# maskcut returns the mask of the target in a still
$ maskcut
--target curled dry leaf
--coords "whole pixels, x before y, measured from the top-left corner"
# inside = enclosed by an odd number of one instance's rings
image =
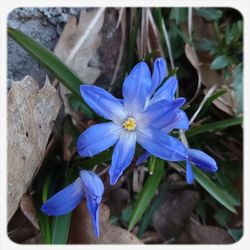
[[[179,230],[183,227],[188,220],[193,210],[196,208],[199,196],[197,191],[189,190],[176,191],[178,192],[174,193],[167,192],[165,199],[156,211],[153,216],[153,224],[155,228],[162,236],[163,240],[167,240],[175,236]]]
[[[94,234],[91,221],[88,210],[87,210],[85,201],[83,201],[75,210],[72,216],[71,228],[70,229],[69,243],[72,244],[143,244],[135,235],[122,228],[109,224],[110,210],[106,205],[102,204],[101,203],[99,212],[100,218],[100,237],[96,238]]]
[[[90,10],[82,9],[78,23],[75,16],[71,17],[66,25],[54,50],[54,53],[71,67],[85,82],[89,84],[94,82],[99,76],[102,71],[98,68],[90,65],[90,61],[96,56],[97,50],[101,43],[101,36],[99,33],[103,25],[104,17],[104,12],[102,12],[97,21],[92,29],[90,26],[94,18],[98,13],[99,9]],[[88,34],[86,38],[81,45],[79,49],[71,60],[69,57],[71,53],[86,34]]]
[[[61,59],[75,72],[79,75],[84,82],[90,84],[94,83],[101,73],[101,70],[97,67],[91,66],[90,62],[96,55],[99,47],[101,43],[101,36],[99,33],[103,25],[104,17],[104,11],[100,13],[100,9],[88,10],[84,9],[81,13],[78,23],[75,16],[71,17],[66,25],[54,50],[54,53]],[[77,125],[77,121],[81,120],[81,116],[80,113],[73,110],[69,103],[68,96],[70,92],[62,85],[60,85],[60,93],[62,97],[64,103],[65,109],[65,113],[71,114],[74,119],[74,121]],[[97,20],[94,24],[94,27],[92,27],[93,21],[97,16]],[[72,50],[77,52],[72,55]],[[79,47],[77,51],[76,50]]]
[[[48,77],[42,89],[39,89],[37,82],[31,76],[27,76],[21,81],[13,82],[12,87],[8,95],[8,220],[12,217],[18,206],[20,200],[30,184],[36,172],[40,166],[44,157],[44,153],[57,115],[61,106],[61,101],[58,93],[54,87],[50,83]]]
[[[20,207],[22,211],[26,217],[33,225],[37,230],[39,230],[38,219],[37,217],[35,208],[32,200],[30,196],[28,195],[23,195],[20,202]]]

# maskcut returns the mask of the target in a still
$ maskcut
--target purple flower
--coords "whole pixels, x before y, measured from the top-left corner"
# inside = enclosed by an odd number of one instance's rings
[[[185,102],[184,98],[173,99],[177,86],[177,81],[175,77],[170,77],[160,86],[167,74],[167,69],[165,61],[159,57],[154,64],[154,71],[152,77],[146,62],[141,62],[136,65],[124,81],[122,90],[123,100],[118,99],[103,89],[92,85],[81,85],[80,90],[82,97],[91,108],[99,115],[110,121],[92,126],[82,133],[78,139],[77,146],[79,154],[84,157],[91,157],[105,150],[114,145],[114,148],[111,165],[109,172],[111,185],[115,184],[126,168],[130,165],[135,153],[136,142],[140,144],[146,151],[162,159],[172,161],[180,161],[188,159],[188,155],[186,147],[177,139],[166,134],[172,127],[179,128],[188,127],[188,121],[184,112],[179,109]]]
[[[86,197],[87,207],[91,216],[93,227],[96,237],[99,237],[99,208],[104,190],[103,184],[99,176],[94,173],[95,172],[84,170],[80,170],[80,176],[73,183],[69,185],[65,188],[57,193],[46,201],[41,208],[44,213],[48,215],[58,216],[66,214],[70,212]]]

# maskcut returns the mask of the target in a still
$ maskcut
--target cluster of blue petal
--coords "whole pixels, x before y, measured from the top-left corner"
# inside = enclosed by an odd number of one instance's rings
[[[99,176],[94,173],[95,172],[85,170],[81,170],[80,175],[73,183],[69,185],[65,188],[57,193],[46,201],[43,205],[41,209],[45,214],[54,216],[58,216],[66,214],[70,212],[85,198],[88,210],[90,214],[93,226],[94,234],[95,232],[96,237],[99,237],[99,208],[104,190],[103,184]]]
[[[168,75],[166,61],[161,58],[157,58],[154,63],[154,68],[152,76],[146,62],[139,62],[132,70],[125,80],[122,87],[123,100],[116,98],[108,92],[101,88],[93,85],[80,85],[80,91],[82,96],[85,101],[96,113],[110,121],[108,122],[94,125],[83,132],[78,139],[77,146],[79,155],[85,157],[91,157],[105,150],[114,145],[111,166],[109,170],[110,180],[111,185],[115,184],[124,171],[130,164],[134,156],[136,144],[137,142],[145,149],[146,153],[140,157],[138,163],[151,154],[168,161],[186,161],[186,179],[189,184],[193,182],[192,162],[203,170],[214,173],[217,169],[217,163],[209,156],[201,151],[193,149],[189,149],[179,140],[167,134],[174,129],[180,129],[187,130],[189,127],[189,121],[184,111],[180,109],[185,102],[185,98],[175,98],[174,96],[178,86],[178,82],[175,76],[170,76],[165,80]],[[135,129],[131,130],[127,130],[123,125],[131,117],[136,123]]]

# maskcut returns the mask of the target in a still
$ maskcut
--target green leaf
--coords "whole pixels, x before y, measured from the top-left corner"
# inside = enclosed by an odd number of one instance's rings
[[[208,21],[212,21],[219,20],[222,16],[222,11],[215,8],[195,8],[196,11],[198,15],[199,15],[203,17]]]
[[[10,36],[12,38],[29,53],[32,55],[43,65],[67,88],[76,96],[81,99],[80,93],[79,86],[84,83],[76,73],[75,73],[66,65],[55,55],[50,51],[28,36],[22,32],[12,28],[8,28],[8,33]]]
[[[168,188],[168,185],[164,184],[158,189],[160,190],[159,193],[152,203],[149,210],[144,216],[141,224],[138,231],[137,236],[140,238],[142,235],[146,230],[147,229],[152,217],[154,213],[160,205],[162,202],[165,196],[166,192]]]
[[[243,120],[242,117],[238,117],[240,118],[235,118],[223,120],[222,121],[214,122],[202,125],[201,127],[193,128],[189,130],[185,133],[187,137],[189,137],[207,132],[212,132],[212,131],[225,129],[232,126],[239,125],[241,124]]]
[[[197,167],[193,167],[193,171],[195,176],[195,178],[200,185],[210,194],[220,203],[229,210],[234,213],[237,213],[232,203],[231,202],[231,197],[228,196],[226,191],[221,188],[220,188],[204,173],[199,169]]]
[[[218,70],[226,67],[230,64],[231,61],[229,57],[225,55],[221,55],[217,57],[212,61],[212,62],[210,66],[210,68],[214,70]]]
[[[216,41],[205,38],[201,39],[201,40],[197,42],[195,46],[197,50],[206,51],[211,52],[209,53],[213,54],[217,51],[217,47],[218,45]]]
[[[186,21],[187,21],[188,17],[188,8],[183,8],[177,7],[179,8],[171,8],[170,14],[169,16],[169,20],[175,20],[175,21],[177,25]]]
[[[53,217],[52,224],[52,244],[66,244],[68,239],[69,230],[71,221],[71,217],[72,213],[68,213],[68,214],[60,216],[57,216]]]
[[[149,175],[142,189],[134,206],[132,214],[129,223],[128,230],[131,230],[134,226],[141,218],[145,211],[148,207],[159,185],[162,178],[165,174],[164,161],[158,158],[156,158],[155,165],[155,167],[153,175]]]
[[[96,165],[98,165],[110,160],[112,156],[113,150],[107,150],[109,151],[105,151],[99,154],[94,157],[86,159],[80,159],[79,158],[77,166],[82,166],[82,168],[86,169],[90,169],[94,167]]]
[[[51,227],[50,223],[49,218],[48,216],[41,213],[39,209],[38,214],[38,218],[39,228],[40,228],[43,240],[44,243],[47,244],[51,244],[52,242],[51,237],[52,239],[51,232]]]
[[[42,235],[43,240],[45,244],[51,244],[52,240],[51,229],[50,220],[49,222],[49,217],[43,214],[40,209],[40,207],[39,205],[38,216],[39,228],[40,228]],[[49,191],[49,187],[51,182],[52,175],[50,173],[46,178],[43,186],[42,195],[42,202],[45,202],[48,198]]]
[[[243,229],[241,228],[237,229],[229,228],[228,231],[229,234],[233,237],[236,242],[238,241],[242,238],[243,234]]]
[[[78,99],[82,104],[81,106],[82,110],[87,116],[92,117],[92,112],[87,106],[80,96],[80,84],[84,84],[80,77],[75,73],[55,55],[50,51],[44,47],[30,37],[20,31],[16,30],[12,28],[8,28],[8,33],[10,36],[12,38],[29,53],[32,55],[46,68],[67,88],[71,91],[75,101]]]
[[[244,65],[240,64],[235,68],[234,76],[233,87],[236,99],[237,115],[238,115],[243,112],[243,66]]]

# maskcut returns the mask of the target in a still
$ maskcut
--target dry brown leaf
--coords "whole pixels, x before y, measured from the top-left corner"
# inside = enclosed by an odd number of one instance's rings
[[[236,101],[233,92],[230,88],[233,79],[225,80],[223,76],[223,72],[219,72],[211,69],[210,64],[214,58],[207,52],[201,51],[195,51],[193,46],[187,45],[185,47],[185,52],[186,56],[190,62],[197,71],[201,78],[201,82],[207,89],[204,90],[205,94],[213,85],[218,85],[218,90],[225,89],[229,91],[217,99],[213,102],[216,107],[228,114],[232,116],[236,113]],[[199,41],[204,38],[214,40],[216,40],[216,34],[214,26],[211,22],[206,22],[203,18],[196,14],[193,14],[193,29],[194,37],[193,37],[195,41]],[[187,28],[184,24],[181,29],[187,33]]]
[[[91,221],[88,210],[87,210],[85,201],[83,201],[75,210],[72,216],[72,220],[71,224],[69,240],[70,244],[143,244],[135,235],[122,228],[109,224],[110,210],[106,205],[102,204],[100,206],[100,237],[97,239],[94,234]]]
[[[177,191],[173,194],[169,192],[167,193],[164,201],[156,211],[153,216],[153,224],[155,228],[161,235],[164,240],[167,240],[176,235],[179,230],[185,225],[186,221],[188,221],[192,211],[196,208],[199,196],[198,191],[188,190]]]
[[[198,72],[199,70],[199,60],[195,50],[193,46],[191,46],[188,44],[186,44],[185,47],[185,54],[187,58],[189,61]]]
[[[8,95],[8,220],[12,217],[17,208],[22,195],[26,192],[36,172],[40,166],[44,157],[44,153],[47,145],[50,134],[59,110],[61,106],[61,101],[58,93],[54,87],[50,83],[48,77],[43,87],[40,91],[37,83],[31,76],[27,76],[21,81],[13,82],[12,87]]]
[[[130,198],[130,195],[128,191],[129,190],[119,187],[115,188],[109,190],[111,191],[105,193],[104,200],[105,198],[105,204],[108,205],[108,206],[111,211],[112,215],[120,215],[123,209],[128,206]]]
[[[191,219],[186,228],[186,229],[181,235],[177,242],[177,243],[182,244],[230,244],[234,242],[234,241],[230,234],[225,230],[221,228],[213,226],[202,225],[198,222],[193,219]]]
[[[78,42],[88,29],[91,22],[99,9],[89,10],[87,12],[85,8],[81,13],[78,23],[75,16],[71,17],[66,25],[54,50],[55,54],[70,66],[83,80],[85,82],[89,84],[94,83],[101,73],[100,69],[90,65],[89,64],[91,60],[96,54],[99,47],[101,43],[101,37],[99,33],[103,25],[104,17],[104,12],[100,17],[98,21],[90,32],[86,39],[80,48],[72,59],[68,63],[68,58],[71,52]]]
[[[210,63],[205,62],[200,64],[200,70],[202,79],[202,83],[208,88],[204,91],[205,95],[206,93],[212,86],[217,85],[221,88],[219,90],[227,88],[228,89],[228,91],[222,96],[217,99],[213,102],[216,107],[228,114],[232,116],[233,116],[236,109],[236,106],[235,101],[232,94],[232,90],[229,90],[227,86],[231,84],[230,83],[224,79],[223,74],[219,74],[218,72],[211,69],[210,67]]]
[[[37,230],[39,230],[38,219],[37,217],[35,208],[32,200],[30,196],[28,195],[23,195],[20,202],[20,208],[21,210],[29,221],[30,221]]]
[[[61,59],[75,72],[79,75],[84,82],[90,84],[94,83],[101,73],[101,70],[98,68],[90,65],[90,61],[96,56],[98,49],[101,43],[101,36],[99,33],[103,25],[104,19],[104,11],[92,29],[90,26],[93,19],[98,13],[99,9],[96,9],[87,11],[85,9],[81,12],[80,17],[78,23],[75,16],[71,17],[66,25],[54,50],[54,53]],[[64,103],[65,109],[65,113],[71,114],[76,124],[78,120],[81,120],[81,115],[79,112],[75,112],[71,107],[68,100],[69,90],[62,85],[60,85],[60,93],[62,97]],[[81,40],[86,34],[86,32],[89,34],[71,60],[70,56],[72,51],[74,51],[77,46]]]

